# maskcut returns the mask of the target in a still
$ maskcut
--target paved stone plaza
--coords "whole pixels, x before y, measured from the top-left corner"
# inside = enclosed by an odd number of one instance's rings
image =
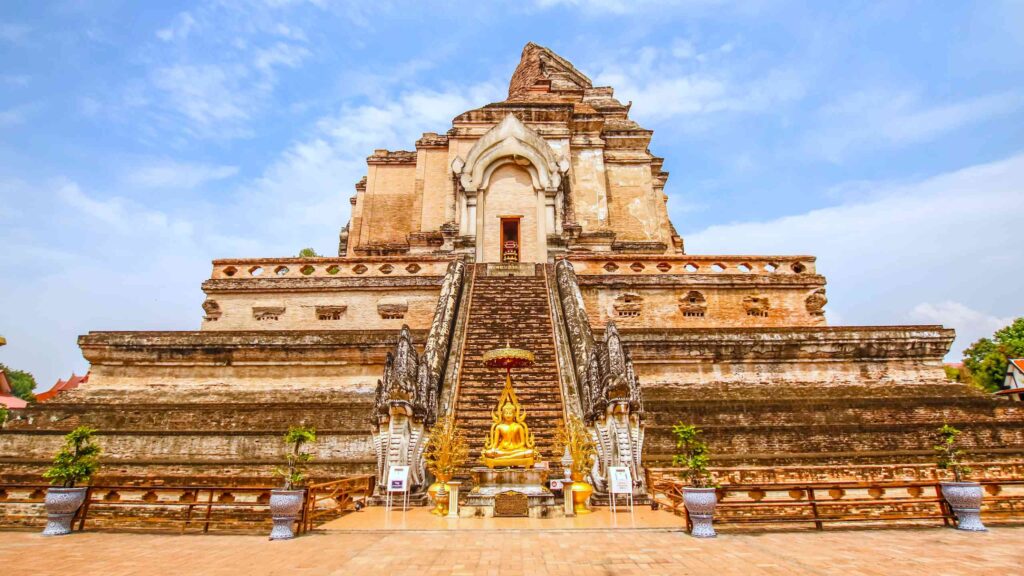
[[[401,532],[318,532],[292,541],[271,543],[259,536],[227,535],[191,536],[115,533],[85,533],[50,539],[28,532],[6,532],[0,540],[0,565],[5,576],[62,574],[118,576],[163,574],[211,576],[233,574],[259,575],[398,574],[417,576],[446,575],[665,575],[696,574],[718,576],[764,574],[791,576],[815,574],[841,574],[845,576],[902,575],[1007,575],[1024,573],[1024,527],[1001,527],[984,534],[969,534],[941,528],[886,530],[837,530],[822,532],[776,532],[723,535],[713,540],[696,540],[680,532],[656,530],[534,531],[487,530],[468,532],[407,531]]]

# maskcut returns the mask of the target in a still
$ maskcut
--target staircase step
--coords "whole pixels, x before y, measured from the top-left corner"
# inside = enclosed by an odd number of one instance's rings
[[[493,277],[479,276],[475,279],[463,349],[463,363],[456,406],[456,415],[471,445],[471,457],[476,461],[492,424],[492,414],[504,385],[505,371],[484,366],[481,356],[488,351],[508,345],[529,350],[534,353],[535,365],[512,371],[514,389],[526,412],[526,422],[533,434],[541,454],[548,459],[560,457],[554,451],[556,428],[564,417],[546,280],[542,277]]]

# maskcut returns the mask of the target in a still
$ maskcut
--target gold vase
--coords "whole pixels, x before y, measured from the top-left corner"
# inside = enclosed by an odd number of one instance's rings
[[[593,487],[589,483],[585,481],[583,473],[575,472],[571,473],[572,484],[571,489],[574,506],[574,511],[577,515],[590,513],[591,511],[587,506],[587,501],[594,491]]]
[[[445,483],[451,478],[439,475],[436,480],[427,490],[428,497],[433,501],[435,505],[430,514],[442,516],[447,515],[448,511],[448,496],[449,490]],[[445,496],[439,496],[439,492]],[[442,488],[444,489],[442,493]]]

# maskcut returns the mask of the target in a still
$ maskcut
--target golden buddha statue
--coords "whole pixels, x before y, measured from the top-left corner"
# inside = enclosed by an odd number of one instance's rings
[[[525,414],[514,393],[510,376],[507,376],[505,386],[496,408],[492,413],[493,423],[482,454],[483,463],[489,468],[510,467],[518,467],[531,468],[535,462],[536,454],[534,438],[525,422]]]

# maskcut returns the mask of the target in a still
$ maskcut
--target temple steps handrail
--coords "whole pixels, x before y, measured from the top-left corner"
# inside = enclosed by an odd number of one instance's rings
[[[545,277],[550,310],[556,354],[556,363],[559,367],[559,376],[564,418],[568,420],[573,414],[582,420],[583,412],[579,396],[579,390],[573,358],[565,325],[564,316],[555,273],[553,266],[547,265],[545,269]]]

